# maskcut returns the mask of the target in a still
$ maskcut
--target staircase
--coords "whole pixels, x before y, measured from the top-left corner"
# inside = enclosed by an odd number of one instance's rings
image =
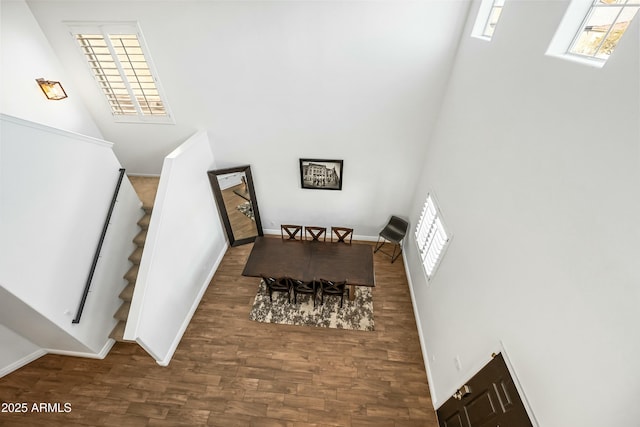
[[[133,176],[129,178],[132,184],[143,204],[144,215],[137,223],[141,230],[133,240],[136,248],[127,259],[133,264],[124,277],[128,284],[118,296],[123,301],[120,307],[113,316],[119,321],[111,333],[109,337],[119,342],[129,342],[123,338],[125,328],[132,300],[140,263],[150,221],[159,178],[151,177],[137,177]]]

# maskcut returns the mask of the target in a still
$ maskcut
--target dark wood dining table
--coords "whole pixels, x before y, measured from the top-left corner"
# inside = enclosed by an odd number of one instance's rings
[[[263,275],[271,277],[289,277],[305,281],[323,279],[333,281],[345,281],[352,287],[348,295],[352,301],[355,297],[354,286],[375,287],[375,277],[373,263],[373,246],[366,244],[350,244],[315,241],[284,240],[280,238],[259,236],[255,242],[242,274],[246,276],[259,277]]]

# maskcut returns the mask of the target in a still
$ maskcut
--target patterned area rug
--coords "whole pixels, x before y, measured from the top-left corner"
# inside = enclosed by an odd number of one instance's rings
[[[255,219],[251,206],[249,202],[247,202],[237,206],[237,210],[239,211],[252,220],[255,221]]]
[[[294,304],[292,295],[291,303],[288,303],[286,294],[281,292],[273,292],[273,302],[271,302],[264,282],[261,281],[249,319],[259,322],[344,329],[373,331],[374,327],[372,293],[369,287],[356,287],[356,296],[354,301],[349,301],[346,295],[341,309],[339,297],[331,296],[325,298],[324,305],[320,305],[320,299],[318,298],[315,309],[309,295],[298,295],[298,303]]]

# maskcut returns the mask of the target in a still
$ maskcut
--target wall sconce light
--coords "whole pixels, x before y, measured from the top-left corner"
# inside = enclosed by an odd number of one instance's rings
[[[50,81],[40,78],[36,80],[37,82],[47,98],[47,99],[52,100],[59,100],[63,99],[67,97],[67,95],[59,81]]]

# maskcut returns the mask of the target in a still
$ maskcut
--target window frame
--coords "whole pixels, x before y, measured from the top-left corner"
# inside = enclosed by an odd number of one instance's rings
[[[431,282],[437,272],[448,247],[453,237],[445,223],[436,198],[432,192],[428,192],[426,196],[415,230],[414,235],[421,263],[428,282]],[[438,244],[436,237],[441,234],[444,234],[444,240],[439,249],[433,246],[434,243]],[[423,236],[424,227],[431,229]],[[428,261],[435,256],[435,261],[431,262]],[[431,210],[431,218],[426,214]],[[433,232],[433,236],[430,240],[429,235]],[[431,252],[434,249],[436,253]],[[430,268],[428,264],[432,265]]]
[[[565,14],[552,39],[546,52],[546,55],[567,61],[596,68],[603,68],[608,59],[601,59],[570,53],[569,48],[577,37],[581,34],[593,4],[595,0],[572,0],[567,7]]]
[[[566,49],[565,55],[574,56],[583,60],[591,61],[603,64],[606,62],[617,46],[618,41],[609,55],[605,58],[597,56],[604,43],[607,41],[609,35],[614,28],[625,8],[630,7],[635,7],[640,8],[640,0],[627,0],[623,3],[601,4],[599,0],[592,0],[586,13],[580,24],[577,28],[573,37]],[[572,51],[580,39],[583,33],[588,26],[589,20],[597,9],[619,9],[614,18],[608,25],[608,28],[596,50],[593,55],[584,54]],[[637,15],[637,10],[630,21],[631,23]],[[628,27],[627,27],[620,37],[621,39]]]
[[[99,91],[102,95],[109,112],[116,122],[123,123],[175,124],[174,120],[155,68],[141,30],[137,22],[98,22],[94,23],[74,22],[65,22],[69,30],[72,40],[88,69]],[[110,36],[135,35],[144,60],[150,74],[155,87],[148,90],[156,91],[165,114],[150,114],[144,112],[145,107],[138,101],[138,97],[145,97],[144,89],[140,88],[141,94],[136,95],[134,89],[116,52],[116,47]],[[118,113],[109,98],[111,94],[117,102],[118,98],[102,84],[90,63],[90,59],[76,36],[81,34],[90,35],[101,35],[106,43],[112,60],[127,91],[127,95],[135,110],[136,114]],[[153,108],[147,104],[146,109]]]
[[[491,41],[495,33],[495,30],[502,15],[506,0],[482,0],[477,13],[476,18],[471,35],[482,40]],[[489,28],[490,22],[494,12],[498,8],[500,11],[494,25],[493,32],[492,30],[489,35],[486,30]]]

